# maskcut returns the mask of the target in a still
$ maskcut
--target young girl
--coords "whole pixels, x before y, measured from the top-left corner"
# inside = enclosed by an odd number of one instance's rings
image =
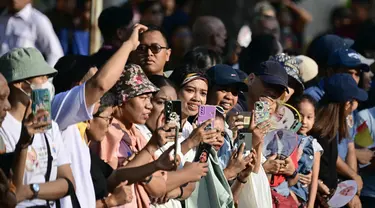
[[[298,132],[299,136],[298,141],[299,143],[297,156],[298,162],[298,168],[297,170],[300,176],[298,183],[291,188],[292,192],[293,192],[292,196],[302,205],[310,208],[314,207],[315,200],[318,186],[318,180],[320,164],[320,158],[323,151],[322,147],[319,144],[312,136],[308,136],[309,131],[311,130],[314,124],[315,120],[315,105],[316,103],[313,98],[309,95],[303,95],[297,99],[295,105],[300,113],[302,118],[302,126]]]

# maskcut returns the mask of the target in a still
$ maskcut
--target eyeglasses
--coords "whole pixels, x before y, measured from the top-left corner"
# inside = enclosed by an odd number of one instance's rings
[[[107,117],[96,115],[98,116],[94,116],[95,118],[99,118],[103,119],[109,123],[110,125],[112,123],[113,119],[113,117],[111,116]]]
[[[137,48],[137,51],[141,53],[147,53],[149,49],[150,49],[153,54],[157,54],[163,49],[170,49],[167,47],[163,47],[158,44],[153,44],[149,45],[149,46],[144,44],[140,44]]]

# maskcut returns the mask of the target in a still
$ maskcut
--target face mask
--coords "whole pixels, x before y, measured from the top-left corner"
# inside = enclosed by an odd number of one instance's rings
[[[36,85],[31,83],[27,81],[25,82],[29,84],[31,89],[33,90],[40,89],[47,89],[50,93],[50,100],[52,101],[55,94],[55,89],[53,84],[49,81],[46,82],[40,85]],[[25,94],[29,94],[27,93],[26,92],[22,90]],[[31,96],[30,94],[29,96]]]

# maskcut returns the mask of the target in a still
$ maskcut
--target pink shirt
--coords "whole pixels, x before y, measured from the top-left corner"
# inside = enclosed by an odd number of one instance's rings
[[[121,128],[120,122],[118,120],[114,119],[111,126],[109,127],[108,132],[103,140],[100,144],[94,145],[93,144],[92,148],[99,153],[100,157],[109,164],[112,168],[116,169],[122,166],[123,162],[131,155],[142,150],[146,145],[147,141],[136,127],[134,124],[129,130]],[[133,195],[133,201],[127,204],[119,207],[130,208],[149,208],[151,203],[150,198],[147,193],[142,183],[137,183],[132,185]],[[153,176],[164,176],[164,180],[167,175],[160,172],[156,172]]]

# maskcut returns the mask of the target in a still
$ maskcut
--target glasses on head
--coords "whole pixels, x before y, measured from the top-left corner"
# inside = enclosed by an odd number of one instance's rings
[[[98,115],[93,117],[98,118],[99,118],[103,119],[110,124],[112,123],[113,119],[113,117],[111,116],[106,117]]]
[[[147,53],[149,49],[150,49],[153,54],[157,54],[163,49],[170,49],[167,47],[160,46],[160,45],[155,43],[155,44],[148,45],[142,44],[141,44],[137,47],[137,51],[141,53]]]

